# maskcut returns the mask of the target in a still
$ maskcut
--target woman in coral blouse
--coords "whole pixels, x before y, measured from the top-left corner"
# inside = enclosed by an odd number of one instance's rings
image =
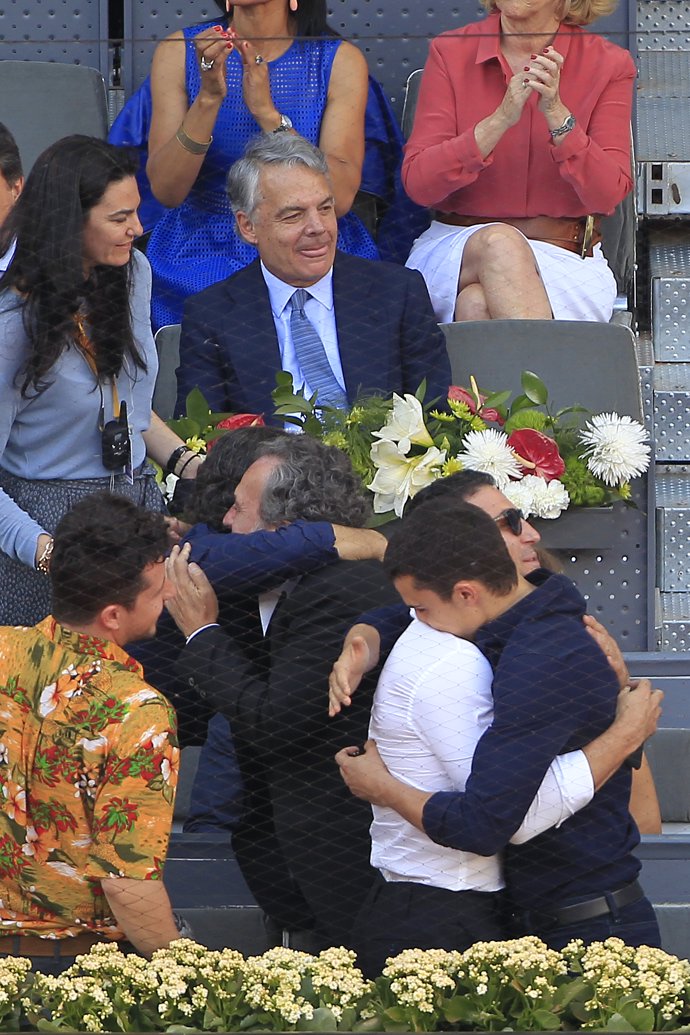
[[[612,11],[616,0],[482,0],[491,13],[485,20],[445,33],[433,41],[423,75],[413,131],[406,147],[402,180],[412,200],[435,209],[432,225],[414,244],[407,265],[423,272],[439,321],[499,318],[609,320],[616,293],[615,279],[601,251],[598,216],[611,213],[632,188],[630,123],[635,67],[629,52],[579,28]]]

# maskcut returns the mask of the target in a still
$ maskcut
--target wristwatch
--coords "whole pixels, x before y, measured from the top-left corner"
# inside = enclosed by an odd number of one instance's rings
[[[280,114],[280,124],[271,132],[278,133],[293,130],[293,124],[290,118],[284,114]]]
[[[561,125],[549,131],[552,138],[557,138],[572,130],[576,124],[576,118],[571,112]]]

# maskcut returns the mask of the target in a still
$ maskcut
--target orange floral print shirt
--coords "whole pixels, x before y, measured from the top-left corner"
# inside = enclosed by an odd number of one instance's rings
[[[117,645],[65,629],[50,616],[33,628],[0,628],[0,933],[28,933],[61,938],[88,930],[116,939],[123,937],[112,916],[100,884],[102,878],[160,879],[169,839],[179,759],[174,712],[163,696],[144,681],[142,667]]]

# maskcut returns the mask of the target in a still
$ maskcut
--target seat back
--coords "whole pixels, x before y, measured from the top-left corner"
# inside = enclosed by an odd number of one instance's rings
[[[511,390],[517,393],[521,390],[520,377],[522,370],[531,370],[545,381],[549,391],[551,405],[556,408],[579,404],[594,412],[615,411],[642,421],[641,391],[633,335],[628,327],[604,323],[565,321],[490,320],[462,322],[442,325],[450,360],[453,384],[467,386],[472,374],[483,391]]]
[[[661,809],[662,820],[665,822],[686,824],[690,822],[690,729],[678,728],[659,728],[657,732],[644,746],[654,778]]]
[[[1,60],[0,65],[0,119],[12,132],[18,144],[25,173],[28,173],[36,158],[46,147],[65,136],[78,133],[105,139],[108,128],[108,116],[106,86],[102,74],[96,69],[81,65],[39,61]]]
[[[155,341],[158,355],[159,367],[153,395],[152,406],[154,411],[161,419],[166,420],[174,416],[174,412],[177,395],[177,383],[176,372],[180,362],[180,344],[181,324],[162,326],[155,335]]]
[[[408,139],[412,130],[423,70],[421,69],[416,69],[409,75],[406,83],[401,123],[403,136]]]

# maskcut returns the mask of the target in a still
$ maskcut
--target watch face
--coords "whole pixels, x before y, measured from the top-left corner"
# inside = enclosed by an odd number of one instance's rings
[[[281,114],[281,125],[280,129],[289,130],[293,128],[293,124],[291,120],[287,115]]]

